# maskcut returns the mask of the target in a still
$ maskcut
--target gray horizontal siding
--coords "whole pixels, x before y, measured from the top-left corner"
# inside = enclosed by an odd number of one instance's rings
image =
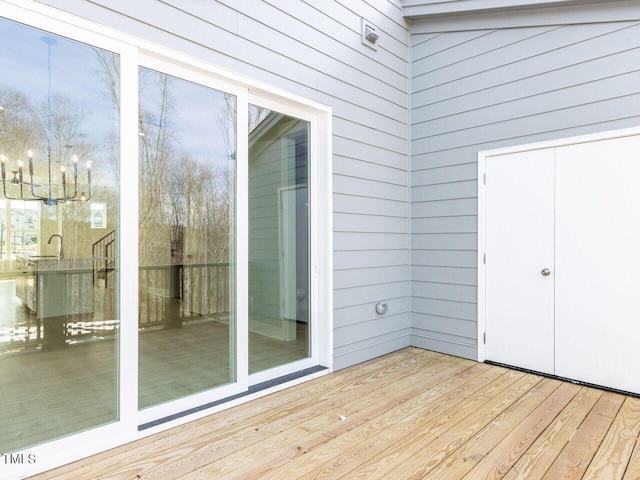
[[[379,267],[409,266],[410,258],[408,249],[400,249],[398,250],[381,250],[373,260],[369,252],[363,251],[338,251],[334,253],[334,270],[346,270]]]
[[[377,267],[357,269],[352,269],[335,272],[334,289],[345,289],[358,287],[364,284],[373,285],[381,285],[388,284],[392,282],[404,282],[409,275],[409,266],[399,266]]]
[[[369,196],[358,196],[351,193],[335,193],[333,197],[334,201],[334,211],[344,213],[359,213],[365,215],[375,214],[376,215],[391,216],[407,218],[409,209],[406,200],[382,199]]]
[[[367,143],[371,139],[354,139],[340,136],[336,134],[334,129],[333,145],[334,153],[334,165],[341,163],[339,158],[353,158],[375,164],[383,165],[407,171],[407,152],[399,152],[390,150],[383,147],[377,147]]]
[[[335,289],[334,294],[334,307],[338,309],[352,306],[369,304],[372,309],[377,302],[392,298],[396,299],[406,297],[410,287],[409,281],[402,281],[394,283],[385,283],[347,288],[339,289]],[[362,323],[357,319],[351,319],[355,323]]]
[[[335,331],[335,366],[339,368],[406,346],[410,343],[409,271],[409,144],[408,140],[409,50],[409,25],[403,17],[401,0],[315,2],[311,0],[220,0],[203,2],[195,0],[66,0],[42,0],[42,2],[186,54],[330,106],[333,110],[334,186],[335,215],[334,222],[334,244],[337,258],[353,257],[337,267],[334,275],[336,312],[353,307],[364,316],[343,317]],[[378,28],[380,37],[375,51],[361,44],[361,17],[373,22]],[[394,298],[393,320],[384,324],[372,311],[376,301]]]
[[[478,243],[478,238],[477,233],[451,233],[423,234],[415,233],[411,235],[412,244],[418,246],[422,249],[439,250],[476,250]],[[420,217],[420,214],[415,215]]]
[[[442,32],[429,31],[429,22],[416,23],[412,42],[411,109],[411,189],[412,341],[414,345],[473,358],[477,356],[477,173],[477,153],[482,150],[633,126],[640,123],[640,22],[634,21],[555,25],[550,8],[545,26]]]
[[[347,326],[353,325],[353,318],[362,319],[363,322],[367,322],[374,318],[382,318],[376,314],[373,307],[367,303],[361,305],[357,305],[336,309],[334,313],[334,324],[335,328],[341,328]],[[397,298],[385,298],[384,301],[388,306],[388,311],[392,313],[385,318],[388,318],[393,315],[393,312],[403,312],[409,310],[410,306],[410,299],[405,296]]]
[[[376,215],[368,215],[344,213],[334,213],[334,229],[345,232],[387,232],[392,233],[406,231],[409,227],[409,218],[387,217]]]

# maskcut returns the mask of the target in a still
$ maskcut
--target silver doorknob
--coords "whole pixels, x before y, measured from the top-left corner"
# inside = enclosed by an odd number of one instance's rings
[[[551,272],[550,269],[546,268],[544,268],[543,270],[542,268],[541,274],[544,276],[549,276]]]

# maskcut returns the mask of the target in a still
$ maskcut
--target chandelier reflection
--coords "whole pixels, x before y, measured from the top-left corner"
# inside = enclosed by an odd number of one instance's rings
[[[63,159],[58,158],[56,162],[59,167],[53,165],[52,158],[52,146],[55,142],[53,136],[54,127],[53,123],[51,78],[52,74],[51,64],[52,56],[51,47],[57,45],[57,40],[49,36],[44,36],[40,38],[47,46],[47,91],[46,114],[47,118],[46,133],[46,164],[48,168],[47,183],[38,183],[34,182],[34,154],[32,150],[27,151],[29,180],[25,182],[25,175],[23,171],[24,164],[22,160],[18,161],[14,170],[9,171],[14,175],[7,183],[7,159],[5,155],[0,155],[0,163],[3,194],[6,199],[28,201],[41,201],[46,205],[54,205],[75,202],[87,202],[91,197],[91,162],[85,162],[87,191],[78,192],[78,155],[72,155],[70,163],[67,156]],[[67,181],[67,167],[71,168],[72,181]],[[45,178],[45,175],[37,175],[36,179]],[[72,145],[65,145],[68,150]],[[0,112],[5,112],[4,106]],[[57,182],[54,186],[54,176]]]
[[[28,159],[28,169],[29,181],[25,181],[23,169],[23,161],[17,161],[17,170],[11,170],[13,177],[7,182],[7,160],[5,155],[0,155],[0,163],[2,183],[4,197],[11,200],[34,201],[41,201],[46,205],[53,205],[80,201],[85,202],[91,198],[91,162],[85,162],[87,191],[78,192],[78,166],[79,160],[77,155],[71,156],[72,164],[72,183],[67,183],[67,175],[66,166],[60,166],[60,182],[56,188],[53,182],[53,167],[48,153],[48,184],[38,184],[34,182],[34,168],[33,151],[29,149],[27,153]],[[10,185],[8,193],[7,183]]]

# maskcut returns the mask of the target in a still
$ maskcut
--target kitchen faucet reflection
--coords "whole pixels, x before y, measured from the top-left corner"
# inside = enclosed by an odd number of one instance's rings
[[[52,234],[47,242],[49,246],[50,245],[54,237],[58,237],[60,240],[59,259],[63,259],[64,258],[63,239],[62,235],[58,234]]]

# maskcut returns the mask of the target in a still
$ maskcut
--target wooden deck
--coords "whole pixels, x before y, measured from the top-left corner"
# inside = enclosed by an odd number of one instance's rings
[[[623,480],[640,479],[640,399],[416,349],[410,348],[346,369],[35,477],[42,479],[244,479],[273,479],[284,480],[317,478],[372,479],[540,479],[555,480],[564,479]]]

